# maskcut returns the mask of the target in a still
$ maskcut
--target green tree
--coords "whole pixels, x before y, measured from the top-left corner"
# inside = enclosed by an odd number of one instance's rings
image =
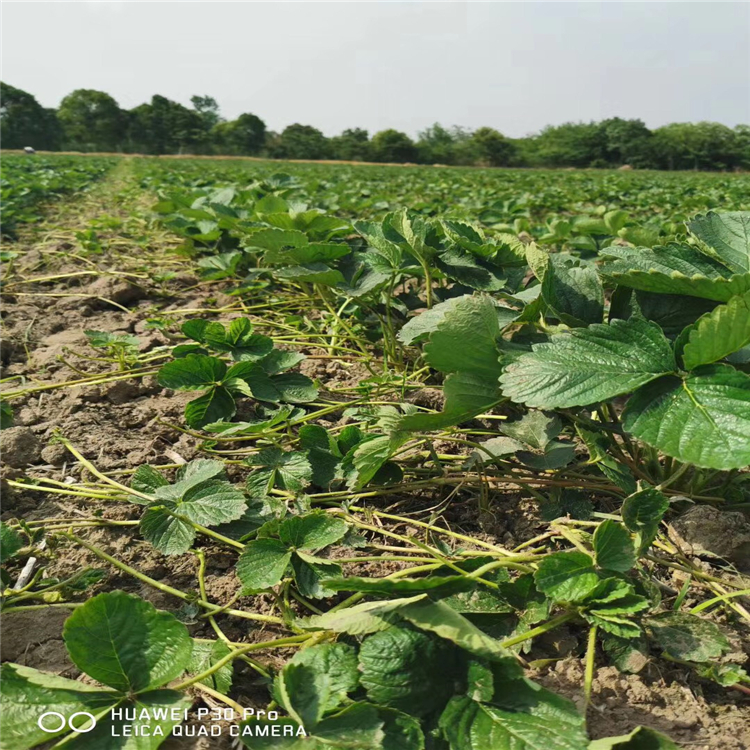
[[[155,154],[181,153],[187,150],[192,150],[205,144],[207,137],[201,116],[195,111],[159,95],[154,95],[150,104],[143,104],[130,111],[128,133],[129,149]]]
[[[107,93],[90,89],[79,89],[70,93],[62,100],[57,114],[64,131],[64,141],[66,148],[82,151],[121,151],[125,130],[126,121],[124,114],[114,99]]]
[[[345,129],[341,135],[332,138],[330,141],[333,158],[348,161],[368,161],[372,159],[371,146],[368,131],[360,128]]]
[[[702,169],[711,170],[732,169],[742,164],[742,139],[730,128],[722,124],[709,122],[697,123],[673,123],[657,129],[654,133],[655,148],[660,167],[668,169]]]
[[[193,95],[190,100],[194,110],[199,114],[205,125],[206,130],[209,131],[221,121],[218,102],[213,97],[207,96]]]
[[[607,164],[606,142],[604,134],[597,123],[567,123],[557,126],[549,126],[543,129],[540,134],[529,139],[523,145],[523,152],[527,161],[533,166],[566,167],[579,167],[602,166]]]
[[[211,139],[215,150],[220,153],[240,155],[254,155],[259,153],[265,145],[266,139],[266,125],[259,117],[250,113],[243,113],[235,120],[227,122],[221,122],[215,125],[211,132]]]
[[[605,158],[608,163],[614,166],[628,164],[635,167],[644,168],[654,166],[653,141],[653,134],[641,120],[634,119],[626,120],[617,117],[605,120],[599,123],[605,145]]]
[[[330,157],[330,143],[321,131],[311,126],[295,123],[285,128],[273,145],[272,155],[278,158],[297,159],[325,159]]]
[[[455,164],[457,159],[455,129],[450,130],[437,123],[418,133],[417,146],[420,162],[431,164]]]
[[[31,94],[0,81],[0,140],[4,149],[15,149],[31,146],[37,149],[50,150],[58,150],[61,140],[61,129],[54,110],[43,108]]]
[[[517,156],[517,149],[513,142],[505,137],[495,129],[487,127],[481,127],[471,135],[471,141],[481,162],[490,166],[509,166]]]
[[[372,145],[374,160],[380,162],[393,162],[398,163],[413,162],[417,160],[418,152],[416,145],[405,133],[392,129],[386,129],[375,134],[372,139]]]

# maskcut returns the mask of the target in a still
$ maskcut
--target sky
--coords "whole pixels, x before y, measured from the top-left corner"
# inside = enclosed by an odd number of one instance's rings
[[[227,120],[252,111],[276,132],[295,122],[312,125],[331,136],[353,126],[373,131],[394,127],[413,135],[435,122],[472,128],[488,125],[516,138],[562,122],[596,120],[614,116],[642,119],[651,128],[671,122],[713,120],[732,126],[750,122],[750,2],[526,2],[522,3],[416,2],[158,2],[118,1],[48,2],[3,0],[1,80],[34,94],[43,106],[54,107],[73,89],[90,88],[108,91],[123,108],[132,108],[157,93],[187,105],[192,94],[213,95]]]

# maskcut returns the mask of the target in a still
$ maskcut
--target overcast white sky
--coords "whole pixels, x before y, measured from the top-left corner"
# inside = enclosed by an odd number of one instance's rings
[[[750,2],[588,2],[505,3],[427,2],[141,2],[121,0],[116,2],[2,2],[2,80],[33,93],[44,106],[57,106],[64,95],[79,87],[108,91],[126,109],[138,105],[157,93],[187,104],[192,93],[214,95],[227,119],[252,111],[276,131],[293,122],[315,125],[329,136],[356,125],[375,131],[392,126],[413,134],[436,121],[470,127],[489,125],[513,137],[540,130],[544,125],[614,116],[639,117],[651,127],[678,121],[716,120],[731,126],[750,122]]]

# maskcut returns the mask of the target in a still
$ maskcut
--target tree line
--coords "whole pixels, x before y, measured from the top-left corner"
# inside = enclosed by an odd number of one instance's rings
[[[616,118],[587,123],[568,123],[544,128],[540,133],[521,138],[509,138],[489,126],[471,130],[456,126],[448,128],[437,123],[419,133],[416,140],[397,130],[387,129],[371,135],[362,128],[346,129],[339,136],[327,137],[313,126],[294,123],[279,133],[269,131],[260,116],[247,112],[232,120],[224,120],[214,97],[193,95],[190,108],[159,95],[130,110],[122,109],[111,95],[97,90],[77,89],[65,97],[57,109],[43,108],[31,94],[0,81],[0,144],[9,150],[31,146],[37,149],[155,154],[242,155],[276,158],[490,166],[604,168],[624,166],[671,170],[727,170],[750,169],[750,125],[728,126],[715,122],[675,123],[651,130],[640,120]]]

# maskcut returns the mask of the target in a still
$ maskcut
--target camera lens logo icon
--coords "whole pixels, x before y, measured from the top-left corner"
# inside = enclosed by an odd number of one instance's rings
[[[96,717],[90,713],[83,711],[73,713],[67,719],[63,714],[53,711],[49,711],[42,714],[37,721],[38,727],[43,731],[47,733],[57,733],[63,730],[67,726],[73,733],[88,733],[96,727]],[[79,725],[74,724],[74,719],[79,716],[87,717],[87,720]]]

